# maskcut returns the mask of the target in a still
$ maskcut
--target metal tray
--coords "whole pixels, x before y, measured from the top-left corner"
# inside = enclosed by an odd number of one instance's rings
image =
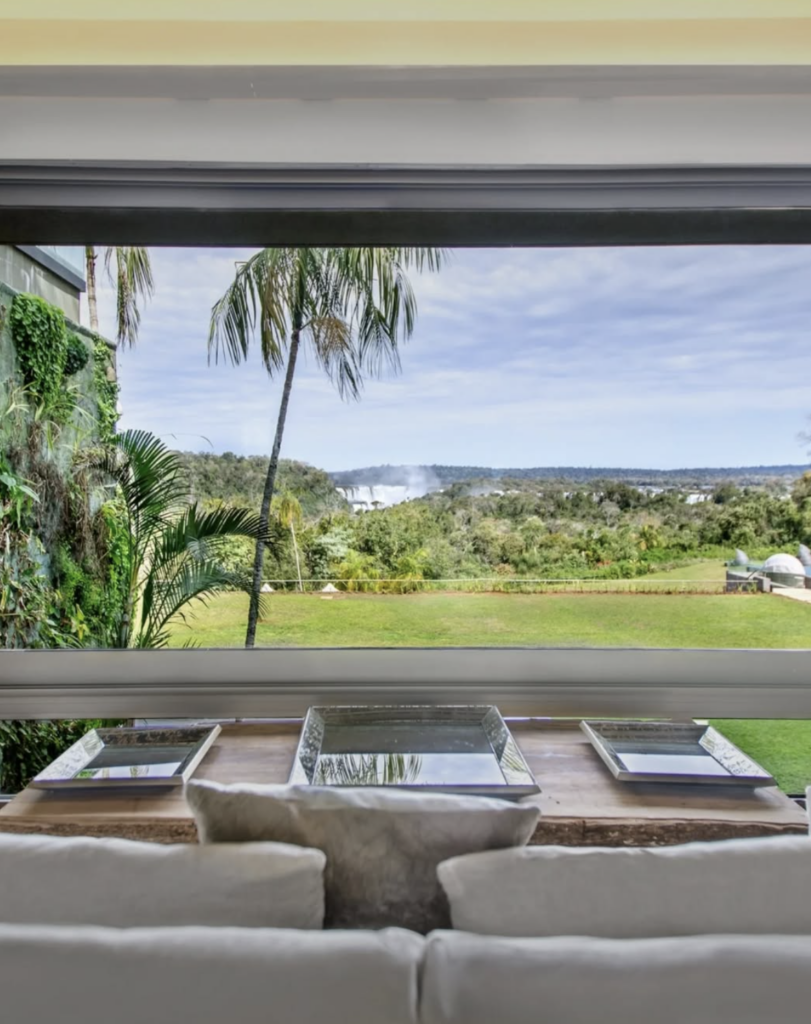
[[[541,791],[497,708],[486,706],[413,706],[311,707],[307,713],[289,781],[297,784],[323,786],[378,787],[487,796],[514,799]]]
[[[580,726],[616,779],[626,782],[654,782],[755,787],[775,785],[775,781],[770,774],[712,727],[689,723],[615,721],[583,721]]]
[[[31,786],[46,789],[127,788],[181,786],[193,773],[221,731],[220,725],[172,728],[160,727],[95,729],[89,732],[33,779]]]

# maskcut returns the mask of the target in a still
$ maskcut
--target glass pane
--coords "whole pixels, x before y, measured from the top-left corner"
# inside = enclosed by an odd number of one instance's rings
[[[265,538],[255,645],[288,647],[469,646],[808,648],[811,634],[811,476],[804,430],[811,407],[809,325],[811,248],[758,246],[453,251],[438,269],[387,249],[360,259],[338,251],[114,250],[95,253],[100,337],[64,319],[52,297],[20,297],[0,282],[0,300],[8,311],[0,330],[0,527],[8,552],[2,566],[2,646],[241,647],[246,641],[259,514],[287,375],[289,399]],[[413,287],[416,311],[380,279],[402,271]],[[251,313],[251,288],[269,314],[264,340]],[[116,289],[123,275],[136,299],[122,319]],[[368,284],[380,316],[360,318]],[[83,324],[91,325],[87,296],[77,293]],[[145,255],[150,258],[154,292],[150,297]]]

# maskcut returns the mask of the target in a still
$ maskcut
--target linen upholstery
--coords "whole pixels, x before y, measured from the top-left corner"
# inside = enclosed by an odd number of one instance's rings
[[[118,927],[177,925],[322,928],[324,908],[323,886],[324,854],[317,850],[275,843],[252,843],[202,847],[194,844],[166,845],[117,839],[0,834],[0,923],[91,924]]]
[[[428,938],[422,975],[421,1022],[429,1024],[596,1024],[808,1024],[808,980],[811,970],[811,936],[707,936],[636,940],[617,940],[576,937],[524,939],[472,935],[456,932],[438,932]]]
[[[276,929],[197,928],[121,929],[19,925],[0,925],[0,1017],[11,1024],[86,1024],[96,1019],[123,1024],[402,1024],[417,1024],[417,973],[424,941],[409,932],[322,932]]]
[[[629,938],[717,933],[811,934],[811,838],[801,835],[693,843],[659,848],[607,848],[536,846],[518,850],[488,852],[460,857],[439,865],[439,879],[450,901],[453,928],[477,933],[520,936],[583,935]]]
[[[185,790],[203,843],[273,840],[318,848],[326,853],[325,886],[325,928],[374,928],[397,926],[423,933],[449,925],[449,910],[436,873],[438,863],[456,854],[525,844],[532,835],[539,813],[536,807],[485,798],[353,788],[334,789],[300,786],[220,785],[206,781],[191,781]]]

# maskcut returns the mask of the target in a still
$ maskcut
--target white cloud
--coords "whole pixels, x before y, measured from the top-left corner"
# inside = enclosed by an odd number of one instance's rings
[[[420,308],[416,334],[403,351],[403,375],[367,383],[360,403],[343,403],[310,359],[301,364],[292,399],[283,452],[332,469],[383,462],[523,465],[560,464],[656,466],[802,462],[806,453],[796,440],[811,407],[811,249],[804,247],[458,251],[440,275],[422,275],[414,282]],[[231,282],[241,250],[155,250],[156,295],[144,311],[139,347],[120,356],[124,425],[145,427],[163,435],[176,434],[181,447],[206,448],[205,434],[216,450],[269,451],[280,391],[255,358],[241,367],[207,364],[210,307]],[[109,332],[113,310],[109,288],[101,301],[102,322]]]

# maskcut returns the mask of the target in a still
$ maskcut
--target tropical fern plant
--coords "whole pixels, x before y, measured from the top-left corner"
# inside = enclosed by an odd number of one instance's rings
[[[224,506],[207,512],[188,502],[189,485],[181,459],[160,440],[146,431],[127,431],[114,437],[110,445],[84,452],[85,463],[116,482],[125,511],[129,537],[126,554],[127,596],[112,643],[114,647],[159,648],[167,646],[173,622],[185,621],[190,605],[196,601],[205,603],[214,595],[225,590],[250,590],[250,575],[225,568],[218,557],[218,549],[225,539],[239,536],[266,543],[270,540],[257,515],[248,509]]]

